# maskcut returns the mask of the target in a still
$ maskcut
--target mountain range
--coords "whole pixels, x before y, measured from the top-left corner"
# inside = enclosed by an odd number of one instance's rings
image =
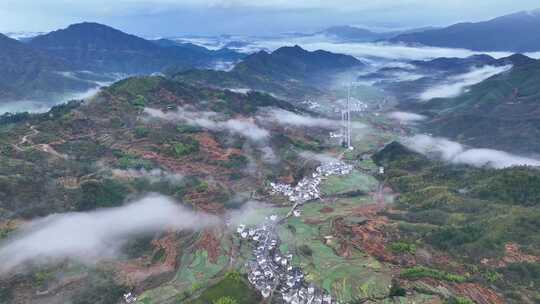
[[[377,41],[390,39],[403,34],[413,33],[420,32],[431,29],[434,29],[434,27],[428,27],[416,28],[408,30],[400,30],[380,32],[376,32],[368,29],[352,26],[334,26],[326,29],[322,31],[315,33],[315,35],[324,35],[331,38],[344,42],[373,42]]]
[[[172,44],[166,45],[162,42],[152,41],[128,34],[107,26],[95,23],[82,23],[72,25],[67,28],[40,35],[28,40],[19,41],[0,34],[0,100],[35,99],[45,99],[57,94],[85,90],[97,86],[94,77],[88,78],[88,73],[79,72],[84,71],[102,74],[118,73],[123,74],[147,74],[160,72],[167,67],[173,67],[178,70],[196,67],[210,67],[223,61],[237,61],[245,55],[226,49],[214,51],[190,44]]]
[[[57,31],[37,36],[30,41],[29,45],[70,62],[77,69],[88,70],[102,72],[119,72],[131,74],[158,72],[168,66],[193,67],[205,67],[218,60],[237,60],[243,56],[232,51],[212,51],[191,45],[173,44],[166,45],[154,42],[132,35],[124,33],[108,26],[95,23],[79,23]]]
[[[352,56],[333,53],[321,50],[312,52],[305,50],[298,46],[282,47],[270,53],[262,51],[250,55],[240,62],[229,72],[206,70],[191,70],[184,72],[176,73],[173,77],[177,80],[225,88],[246,88],[271,92],[283,96],[300,96],[320,85],[326,85],[336,73],[344,72],[350,69],[365,66],[362,62]]]
[[[54,91],[77,90],[83,90],[88,88],[90,84],[82,80],[78,80],[70,77],[66,77],[61,73],[71,69],[70,63],[60,58],[54,57],[43,51],[35,49],[23,43],[0,34],[0,100],[5,99],[15,99],[23,97],[34,97],[41,94],[46,94]]]
[[[428,30],[419,32],[402,34],[390,39],[389,42],[399,42],[413,44],[420,44],[430,46],[456,48],[464,48],[477,51],[500,51],[523,52],[532,52],[540,50],[540,9],[532,11],[520,12],[495,18],[487,21],[472,23],[473,22],[459,23],[445,28]]]
[[[372,84],[391,93],[399,99],[402,106],[406,107],[414,104],[418,101],[420,94],[435,86],[462,82],[467,81],[478,82],[482,80],[482,75],[484,72],[491,73],[496,73],[496,69],[502,69],[509,66],[519,66],[537,62],[536,60],[521,54],[515,54],[510,56],[497,59],[488,55],[483,54],[462,58],[451,58],[443,57],[425,61],[419,60],[408,61],[405,66],[393,66],[381,68],[371,73],[359,76],[357,80]],[[480,76],[480,80],[474,80]]]

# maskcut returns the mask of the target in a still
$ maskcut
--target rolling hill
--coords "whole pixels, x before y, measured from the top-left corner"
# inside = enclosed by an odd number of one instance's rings
[[[460,23],[444,28],[414,33],[403,34],[390,39],[391,42],[399,42],[425,45],[429,46],[459,48],[464,48],[479,51],[500,51],[523,52],[531,52],[540,50],[540,10],[533,10],[535,11],[523,12],[507,15],[482,22],[470,23],[472,22]]]
[[[229,72],[205,70],[192,70],[174,74],[173,77],[177,80],[213,86],[229,88],[247,88],[269,92],[284,96],[300,96],[317,87],[327,85],[335,74],[364,66],[362,62],[349,55],[337,54],[320,50],[312,52],[305,50],[298,46],[292,47],[282,47],[270,53],[263,51],[250,55],[240,62]]]

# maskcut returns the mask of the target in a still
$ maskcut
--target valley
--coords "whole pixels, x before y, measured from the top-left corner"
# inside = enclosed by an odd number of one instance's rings
[[[164,36],[142,38],[96,22],[80,22],[52,31],[17,39],[0,35],[0,276],[0,304],[118,304],[122,303],[161,304],[340,304],[372,303],[393,304],[535,304],[540,302],[540,158],[538,108],[540,93],[538,50],[533,39],[505,46],[495,34],[498,27],[516,23],[503,34],[512,34],[537,22],[537,11],[442,27],[418,27],[382,32],[351,26],[334,26],[313,32],[267,35]],[[470,36],[457,38],[455,33],[470,32]]]

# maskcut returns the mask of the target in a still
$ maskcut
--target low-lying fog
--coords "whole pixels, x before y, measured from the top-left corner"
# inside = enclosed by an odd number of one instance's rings
[[[387,117],[396,121],[397,121],[402,124],[413,124],[417,123],[426,119],[428,117],[419,114],[408,112],[399,111],[395,111],[386,114]]]
[[[479,148],[468,148],[459,143],[443,138],[437,137],[433,137],[426,135],[417,135],[400,140],[404,145],[415,151],[425,155],[438,157],[445,161],[458,164],[466,164],[476,166],[488,166],[499,169],[515,166],[540,166],[540,160],[532,158],[515,155],[499,150]]]
[[[445,80],[445,81],[425,90],[419,97],[421,100],[426,101],[435,98],[449,98],[458,96],[464,92],[466,88],[473,85],[481,82],[495,75],[508,71],[512,68],[512,65],[500,66],[491,66],[487,66],[479,67],[471,69],[469,72],[463,74],[452,76]]]
[[[193,111],[182,108],[179,108],[175,111],[164,112],[158,109],[149,108],[145,108],[143,112],[151,118],[155,118],[172,121],[182,121],[190,125],[204,128],[215,131],[227,131],[231,133],[238,134],[254,141],[259,141],[267,138],[270,135],[268,131],[256,125],[252,120],[244,119],[232,119],[220,120],[219,113],[208,111]]]
[[[111,258],[118,255],[121,247],[127,239],[138,234],[161,232],[168,229],[181,230],[198,230],[219,223],[219,219],[215,216],[189,210],[166,197],[158,195],[152,195],[124,206],[88,212],[56,214],[32,221],[24,226],[12,237],[0,245],[0,273],[9,271],[17,266],[28,263],[38,263],[53,262],[58,259],[71,258],[87,263],[93,263],[104,258]]]
[[[21,266],[39,265],[58,262],[64,259],[73,259],[83,263],[94,264],[104,259],[113,259],[122,256],[121,248],[130,238],[151,233],[186,230],[194,231],[223,224],[226,218],[233,225],[250,219],[258,214],[257,210],[263,207],[259,202],[247,202],[239,209],[220,216],[198,212],[187,208],[162,195],[153,194],[120,207],[110,208],[87,212],[76,212],[50,215],[27,223],[6,240],[0,243],[0,275],[14,270]]]
[[[22,112],[37,113],[44,113],[50,110],[53,106],[66,103],[71,100],[84,100],[92,97],[96,95],[99,91],[101,87],[97,86],[86,91],[75,93],[71,93],[49,98],[46,100],[24,100],[4,101],[0,102],[0,115],[7,113],[18,113]]]
[[[323,35],[307,35],[309,36],[288,37],[284,36],[280,37],[250,37],[232,36],[226,39],[222,37],[184,37],[176,38],[184,42],[189,42],[209,48],[216,49],[223,47],[228,47],[241,52],[250,53],[256,52],[262,50],[272,51],[283,46],[291,46],[298,45],[305,49],[312,51],[323,49],[331,52],[348,54],[360,58],[369,58],[373,57],[390,60],[427,60],[442,57],[456,57],[463,58],[478,54],[487,54],[493,57],[498,58],[506,57],[513,54],[509,52],[479,52],[466,49],[462,49],[435,47],[429,47],[409,46],[404,44],[400,44],[381,42],[369,42],[361,43],[336,41],[334,38]],[[528,57],[540,58],[540,52],[525,53]]]

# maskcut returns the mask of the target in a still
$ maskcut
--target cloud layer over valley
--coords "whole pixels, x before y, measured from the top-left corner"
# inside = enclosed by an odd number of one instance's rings
[[[512,65],[507,65],[505,66],[485,66],[472,69],[467,73],[450,77],[445,82],[431,87],[419,95],[420,99],[426,101],[435,98],[449,98],[458,96],[465,91],[466,88],[470,86],[481,82],[493,76],[507,71],[511,69]]]
[[[468,148],[456,142],[443,138],[433,137],[426,135],[416,135],[412,137],[401,139],[406,146],[415,151],[425,155],[435,156],[441,158],[442,160],[457,164],[466,164],[476,166],[482,166],[486,165],[495,168],[502,168],[525,165],[532,166],[540,166],[540,160],[511,154],[506,152],[492,149],[472,148]]]
[[[395,111],[387,114],[387,118],[388,117],[399,122],[399,123],[406,124],[412,124],[425,120],[426,118],[425,116],[414,113],[397,111]]]
[[[263,121],[267,121],[276,123],[287,126],[300,127],[312,127],[317,128],[336,129],[341,126],[341,121],[337,120],[319,117],[315,117],[307,115],[303,115],[280,109],[272,109],[259,114],[258,119]],[[352,127],[356,129],[361,129],[365,127],[365,125],[361,123],[357,122],[352,122]]]
[[[172,121],[182,121],[190,125],[199,127],[215,131],[226,131],[240,135],[254,141],[259,141],[267,138],[270,135],[268,131],[256,125],[253,121],[245,119],[238,119],[218,120],[219,116],[217,112],[195,112],[180,108],[175,111],[164,112],[158,109],[145,108],[144,113],[151,117]]]

